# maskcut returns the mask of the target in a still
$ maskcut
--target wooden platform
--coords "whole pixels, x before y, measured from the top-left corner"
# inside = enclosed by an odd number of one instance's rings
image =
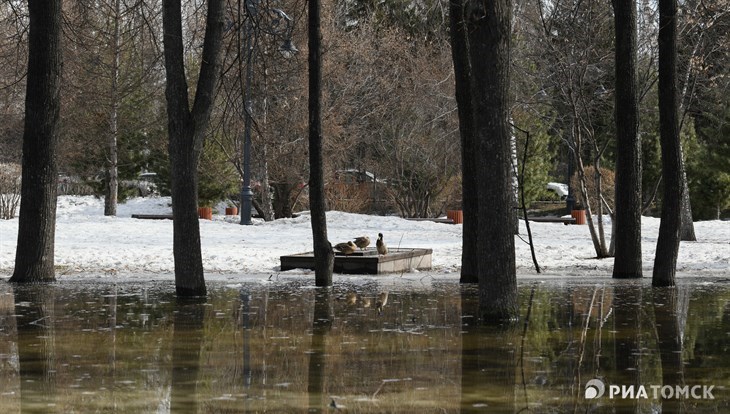
[[[432,266],[432,250],[416,248],[392,248],[386,256],[378,255],[376,249],[369,249],[348,255],[336,253],[333,272],[343,274],[378,274],[402,272],[407,272],[412,269],[429,270]],[[312,251],[293,255],[281,256],[281,271],[297,269],[314,269],[314,256]]]

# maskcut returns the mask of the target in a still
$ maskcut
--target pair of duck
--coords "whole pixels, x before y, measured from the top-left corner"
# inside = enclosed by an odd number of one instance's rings
[[[346,255],[353,254],[358,247],[362,250],[366,249],[370,244],[370,239],[366,236],[361,236],[354,239],[354,241],[349,241],[345,243],[339,243],[334,246],[334,249]],[[377,250],[380,255],[386,255],[388,251],[387,247],[383,239],[383,234],[379,232],[378,237],[376,242],[376,246]]]

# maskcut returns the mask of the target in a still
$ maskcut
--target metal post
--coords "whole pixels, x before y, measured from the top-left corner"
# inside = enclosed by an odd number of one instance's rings
[[[251,117],[253,108],[251,98],[251,86],[253,74],[253,62],[254,60],[252,36],[253,31],[251,21],[247,23],[246,46],[248,55],[245,84],[244,89],[245,114],[244,137],[243,164],[244,175],[243,176],[243,183],[241,193],[241,225],[253,225],[251,218],[253,194],[250,184],[250,164],[251,142]]]
[[[575,207],[575,202],[574,191],[572,187],[571,183],[573,172],[573,162],[574,156],[572,148],[568,144],[568,165],[567,172],[568,176],[567,179],[568,191],[568,195],[566,199],[566,207],[569,215]]]

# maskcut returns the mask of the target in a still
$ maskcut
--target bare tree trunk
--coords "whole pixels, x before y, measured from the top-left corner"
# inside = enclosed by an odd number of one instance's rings
[[[167,76],[166,91],[169,144],[172,178],[173,230],[173,250],[175,262],[175,282],[178,296],[201,296],[206,294],[200,242],[200,231],[197,212],[198,178],[197,167],[212,109],[218,74],[223,24],[223,2],[219,0],[209,0],[208,7],[206,29],[203,47],[201,67],[192,110],[189,109],[187,80],[185,75],[183,46],[181,0],[163,0],[163,13],[165,67]]]
[[[462,200],[463,222],[461,270],[460,283],[478,283],[478,257],[476,249],[478,244],[478,201],[476,171],[476,155],[473,125],[473,111],[471,103],[470,87],[471,83],[471,70],[468,55],[468,42],[466,37],[465,0],[452,0],[450,4],[450,24],[452,57],[454,65],[455,81],[455,95],[458,107],[459,127],[461,143],[462,178]]]
[[[573,152],[576,171],[578,177],[579,191],[585,205],[583,206],[586,212],[586,220],[597,257],[602,258],[607,257],[608,253],[605,249],[605,242],[602,242],[596,230],[593,220],[592,208],[590,202],[586,185],[587,178],[584,165],[580,155],[582,152],[582,138],[580,128],[578,124],[578,116],[576,106],[573,104],[573,122],[572,131],[575,148]]]
[[[614,0],[614,13],[616,40],[616,129],[617,143],[615,218],[612,234],[615,238],[615,252],[613,278],[642,278],[641,230],[642,193],[641,182],[641,143],[638,133],[637,56],[637,18],[635,0]]]
[[[479,270],[480,311],[482,322],[495,323],[517,318],[518,313],[513,222],[515,218],[512,206],[512,196],[510,154],[511,129],[509,123],[509,67],[511,24],[511,0],[499,0],[484,2],[469,0],[466,5],[469,56],[471,64],[471,93],[475,140],[480,158],[476,161],[479,223],[478,228],[479,239],[477,247]]]
[[[679,249],[681,218],[681,201],[684,194],[682,183],[683,166],[680,147],[678,117],[677,72],[676,64],[677,54],[677,36],[676,32],[677,18],[677,9],[676,0],[659,0],[660,21],[658,38],[659,50],[659,99],[660,133],[662,161],[662,175],[664,190],[660,227],[655,258],[652,285],[657,286],[675,286],[676,263]]]
[[[331,286],[334,260],[334,252],[327,236],[326,209],[326,203],[324,189],[324,163],[323,156],[321,116],[321,63],[320,0],[309,0],[309,20],[308,24],[309,38],[309,152],[310,177],[309,181],[311,222],[313,235],[313,243],[315,262],[315,286]]]
[[[261,202],[259,214],[263,217],[265,221],[274,221],[274,211],[272,203],[271,188],[269,181],[268,162],[268,144],[265,142],[260,142],[260,170],[261,184],[260,191],[262,200]]]
[[[61,22],[61,0],[30,0],[28,4],[30,20],[29,38],[29,51],[22,158],[22,173],[21,196],[15,266],[10,282],[29,283],[55,280],[54,258],[58,168],[56,155],[59,137],[60,91],[62,60],[60,44]]]
[[[511,162],[512,180],[513,212],[514,216],[513,225],[513,231],[515,235],[519,234],[519,211],[518,206],[520,205],[519,198],[519,184],[518,161],[517,138],[512,127],[510,129],[510,142]],[[513,123],[511,117],[509,120],[511,126]]]
[[[113,57],[111,78],[112,82],[110,94],[111,104],[109,119],[109,135],[108,137],[109,155],[107,167],[107,184],[105,192],[104,216],[114,216],[117,214],[118,194],[118,150],[117,146],[118,136],[119,89],[120,59],[121,50],[120,29],[121,12],[120,7],[120,0],[115,0],[113,20],[114,27],[113,38]]]
[[[697,240],[694,229],[692,213],[688,183],[684,160],[681,144],[680,141],[680,155],[682,159],[682,182],[683,190],[681,204],[681,217],[680,240],[683,241],[695,241]]]

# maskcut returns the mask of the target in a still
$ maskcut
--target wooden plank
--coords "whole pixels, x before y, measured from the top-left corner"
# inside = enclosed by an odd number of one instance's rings
[[[131,218],[138,219],[143,219],[160,220],[167,219],[172,220],[174,215],[170,214],[132,214]]]
[[[453,220],[449,218],[405,218],[406,220],[413,221],[428,221],[445,224],[454,224]]]
[[[562,223],[566,225],[571,224],[575,224],[576,219],[572,217],[565,217],[546,216],[542,217],[528,217],[529,221],[537,222],[556,223]]]

